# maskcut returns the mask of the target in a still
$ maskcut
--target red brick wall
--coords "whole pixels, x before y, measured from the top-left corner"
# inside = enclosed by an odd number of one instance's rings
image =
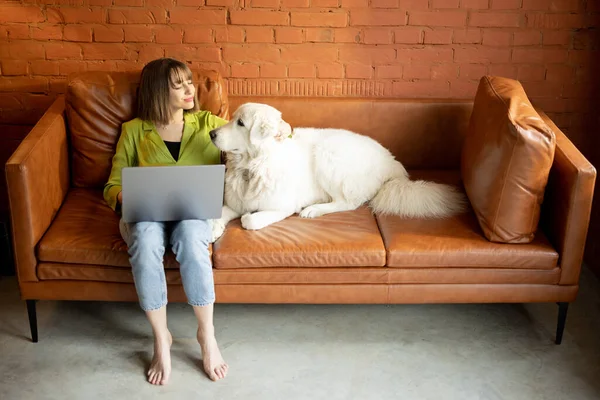
[[[171,56],[202,66],[219,69],[229,80],[230,94],[438,97],[472,97],[480,75],[495,74],[521,79],[533,100],[550,113],[562,128],[580,128],[583,119],[578,115],[587,96],[591,76],[590,49],[596,46],[590,34],[596,13],[600,11],[600,2],[577,0],[197,0],[10,0],[0,7],[0,123],[33,124],[56,95],[64,90],[65,76],[72,71],[140,69],[145,62],[160,56]],[[583,143],[580,134],[574,134],[576,142]]]
[[[66,74],[74,71],[140,69],[146,61],[163,56],[172,56],[199,66],[219,69],[229,80],[229,94],[406,97],[472,97],[479,78],[485,73],[520,79],[533,101],[544,109],[597,166],[600,156],[591,146],[596,142],[598,103],[591,101],[599,87],[594,71],[599,71],[597,30],[600,1],[588,0],[21,0],[7,0],[0,7],[0,124],[34,124],[58,93],[64,92]],[[600,217],[594,229],[600,229]]]

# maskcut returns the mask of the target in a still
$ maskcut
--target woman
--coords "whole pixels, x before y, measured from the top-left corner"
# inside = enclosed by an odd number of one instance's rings
[[[169,243],[180,265],[180,273],[188,303],[192,306],[198,322],[197,338],[201,348],[204,368],[211,380],[224,379],[229,367],[223,360],[214,335],[213,310],[215,295],[211,261],[208,251],[208,243],[211,237],[211,226],[204,220],[186,220],[173,223],[149,222],[125,223],[121,220],[120,226],[121,234],[128,246],[134,280],[141,307],[145,312],[154,333],[154,354],[148,373],[148,382],[162,385],[168,382],[171,370],[170,350],[172,338],[167,326],[166,306],[167,302],[167,289],[163,264],[165,249]],[[206,111],[198,111],[198,103],[190,69],[180,61],[168,58],[162,58],[149,62],[142,71],[138,95],[137,118],[123,124],[122,130],[112,162],[111,174],[104,188],[104,197],[109,205],[118,213],[122,204],[121,181],[121,168],[132,166],[216,164],[220,162],[220,152],[211,142],[208,132],[228,122]]]

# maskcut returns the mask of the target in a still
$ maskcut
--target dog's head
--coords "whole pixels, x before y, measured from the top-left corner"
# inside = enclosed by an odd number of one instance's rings
[[[217,148],[225,152],[236,153],[241,154],[255,152],[267,144],[279,142],[291,135],[292,131],[290,125],[282,120],[280,111],[275,108],[265,104],[255,103],[245,103],[236,110],[228,123],[210,132],[211,139]]]

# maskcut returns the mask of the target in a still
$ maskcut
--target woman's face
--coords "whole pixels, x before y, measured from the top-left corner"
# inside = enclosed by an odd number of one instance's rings
[[[194,108],[194,101],[195,89],[192,80],[187,79],[185,72],[181,71],[181,72],[172,74],[169,97],[169,101],[171,109],[176,110],[180,109],[187,110]]]

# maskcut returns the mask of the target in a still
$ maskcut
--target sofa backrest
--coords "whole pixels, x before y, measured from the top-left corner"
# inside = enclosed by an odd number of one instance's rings
[[[410,169],[459,169],[462,145],[468,126],[473,103],[465,100],[410,100],[388,99],[273,97],[239,97],[229,96],[230,114],[242,103],[249,102],[266,103],[282,111],[282,118],[293,127],[343,128],[372,137],[392,152],[397,159]]]
[[[87,72],[70,75],[65,97],[66,105],[65,110],[70,141],[72,186],[77,187],[102,187],[108,179],[116,146],[121,130],[122,123],[134,118],[136,103],[136,95],[141,71],[135,72]],[[220,75],[216,71],[193,70],[194,80],[196,84],[200,108],[209,111],[223,118],[229,118],[229,109],[226,88]]]

